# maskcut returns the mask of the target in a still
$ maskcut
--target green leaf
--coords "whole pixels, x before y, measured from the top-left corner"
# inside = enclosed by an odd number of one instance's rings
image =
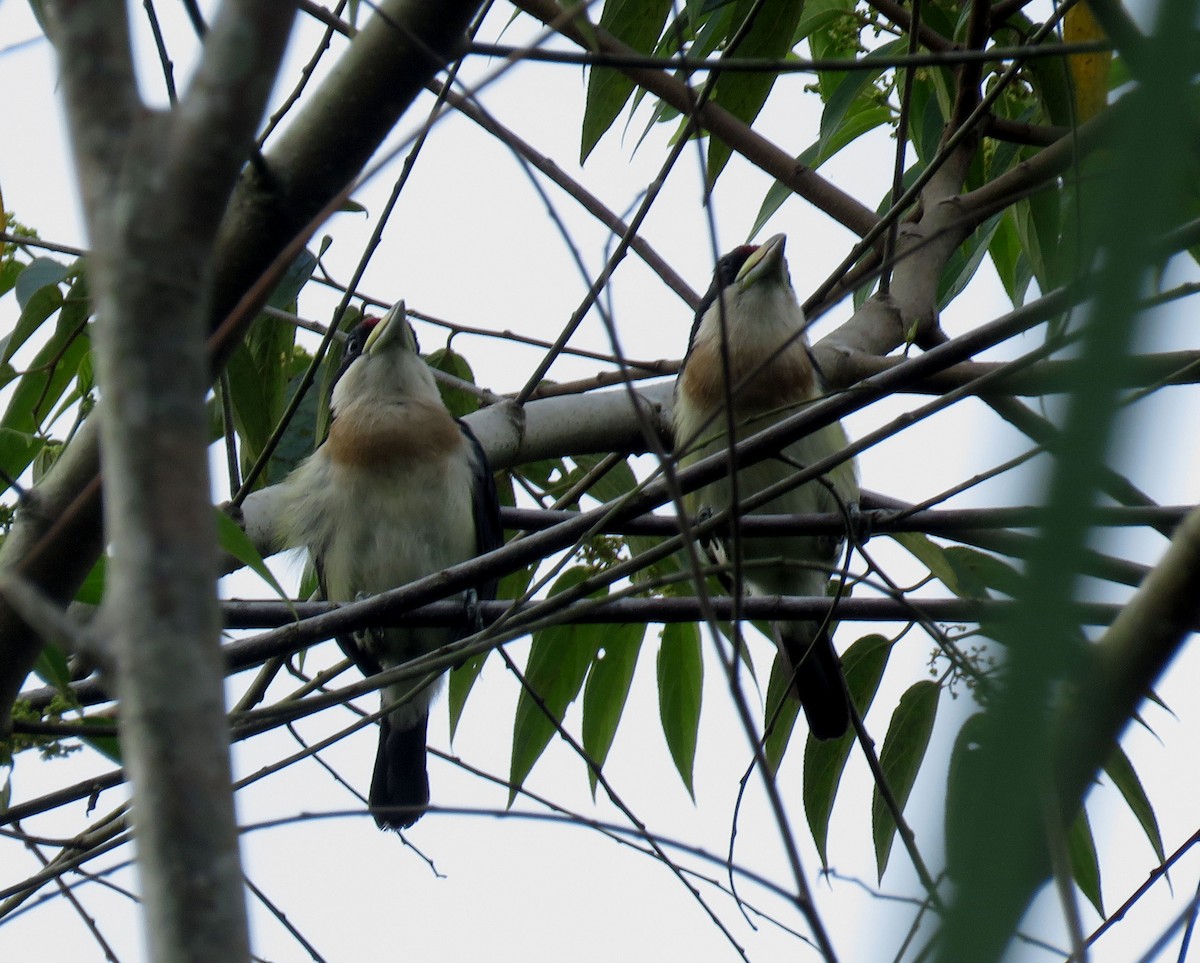
[[[22,311],[12,332],[6,339],[3,354],[0,358],[4,363],[9,362],[20,347],[45,323],[47,319],[63,306],[63,295],[57,286],[48,286],[39,289],[32,294],[22,306]]]
[[[1067,848],[1074,880],[1102,918],[1105,917],[1102,901],[1100,869],[1094,840],[1086,810],[1082,808],[1067,837]]]
[[[286,323],[261,315],[252,324],[245,338],[232,354],[226,369],[235,427],[243,442],[241,450],[243,470],[248,470],[264,449],[286,405],[289,385],[294,329]],[[269,471],[260,476],[260,486],[281,480]]]
[[[593,67],[589,69],[587,97],[582,123],[580,165],[584,163],[599,140],[615,121],[634,89],[633,81],[616,68]],[[653,51],[672,6],[672,0],[606,0],[598,25],[640,53]]]
[[[113,735],[81,736],[82,741],[91,746],[114,763],[123,764],[123,759],[119,739]],[[114,725],[114,720],[109,718],[98,718],[82,717],[79,721],[82,725],[108,729]]]
[[[56,644],[46,643],[42,647],[32,669],[45,684],[54,688],[71,702],[76,702],[70,691],[70,669],[65,651]]]
[[[463,381],[474,384],[475,380],[472,369],[465,358],[447,346],[436,350],[427,355],[426,361],[431,368],[450,374]],[[445,405],[455,417],[462,417],[479,409],[480,401],[474,394],[454,386],[439,382],[438,388]]]
[[[764,710],[764,736],[763,749],[764,757],[772,774],[777,774],[790,742],[800,710],[799,702],[788,695],[792,672],[784,670],[783,662],[776,652],[770,672]]]
[[[853,0],[807,0],[803,5],[802,14],[793,41],[793,45],[815,34],[819,35],[842,23],[853,14],[854,4]],[[829,52],[819,39],[814,39],[814,56],[824,58]]]
[[[637,487],[638,481],[626,459],[613,464],[608,471],[594,481],[588,491],[589,495],[600,503],[611,501],[627,494]],[[591,471],[604,459],[600,456],[579,455],[572,458],[582,470],[581,475]]]
[[[287,477],[316,447],[317,418],[320,401],[317,391],[309,390],[302,399],[273,451],[265,473],[266,478],[277,481]],[[292,378],[287,387],[287,399],[285,405],[290,403],[304,377],[302,373]]]
[[[737,57],[779,59],[790,51],[804,4],[796,2],[760,4],[755,0],[747,0],[738,4],[733,23],[736,32],[747,14],[757,9],[753,22],[735,53]],[[713,87],[712,99],[750,127],[759,114],[778,76],[775,72],[732,72],[721,74]],[[715,183],[729,158],[732,149],[715,137],[709,139],[708,170],[710,185]]]
[[[1019,238],[1012,210],[1006,210],[989,245],[989,252],[998,275],[1014,307],[1020,307],[1023,303],[1032,275]]]
[[[26,267],[26,263],[16,260],[14,256],[0,259],[0,297],[9,292],[15,285],[17,279]],[[4,246],[0,246],[1,251]]]
[[[829,822],[835,800],[854,739],[853,731],[836,740],[821,741],[809,737],[805,749],[803,773],[803,799],[806,818],[823,865],[828,865],[827,847]],[[884,636],[874,634],[863,637],[850,646],[841,659],[849,693],[861,717],[866,716],[874,700],[892,648],[892,642]]]
[[[947,119],[947,107],[940,96],[944,87],[935,68],[927,74],[920,74],[913,83],[910,110],[911,123],[909,137],[921,167],[936,154]]]
[[[956,736],[948,768],[944,827],[947,870],[951,877],[960,878],[973,861],[980,858],[980,842],[972,830],[971,815],[979,810],[981,802],[980,795],[988,784],[980,767],[984,757],[980,749],[980,739],[986,724],[985,713],[977,712],[966,720]]]
[[[585,751],[598,768],[602,768],[609,752],[626,702],[647,626],[643,624],[628,623],[599,627],[605,629],[604,637],[586,681],[583,703],[582,740]],[[594,799],[597,783],[596,774],[589,766],[589,778],[592,795]]]
[[[989,598],[986,587],[976,576],[970,567],[959,564],[959,558],[949,554],[946,549],[919,532],[894,533],[890,536],[925,565],[933,576],[943,582],[950,591],[960,598]]]
[[[997,215],[978,227],[955,251],[948,260],[939,283],[937,298],[939,310],[943,309],[963,291],[974,276],[985,255],[988,253],[991,240],[998,228],[1002,217]]]
[[[880,756],[880,764],[883,775],[901,812],[904,808],[927,750],[936,716],[940,692],[939,683],[926,680],[914,684],[903,694],[892,717]],[[878,875],[881,880],[886,869],[897,826],[877,786],[873,794],[872,829],[876,853]]]
[[[842,76],[827,98],[820,125],[819,152],[824,149],[824,145],[838,134],[848,117],[856,107],[860,110],[877,105],[872,95],[875,91],[874,84],[886,68],[881,65],[878,69],[841,72]],[[900,38],[877,49],[858,59],[863,63],[875,60],[887,61],[906,51],[908,38]],[[822,78],[823,85],[836,76],[836,72],[825,72]]]
[[[232,518],[219,508],[214,508],[219,544],[222,550],[226,552],[251,569],[263,579],[281,599],[288,600],[287,594],[266,565],[262,557],[245,533]]]
[[[960,585],[970,586],[976,594],[970,597],[985,598],[990,589],[1011,597],[1017,594],[1021,576],[1016,568],[1001,558],[968,546],[954,545],[942,548],[944,557],[958,575]]]
[[[36,355],[26,372],[17,382],[0,426],[23,433],[35,433],[75,376],[83,358],[90,349],[90,340],[84,328],[72,322],[72,315],[64,305],[54,334]],[[20,466],[14,477],[24,470],[24,466]]]
[[[1154,810],[1130,761],[1119,745],[1105,767],[1105,771],[1124,799],[1127,805],[1138,821],[1160,863],[1165,862],[1165,854],[1162,840]]]
[[[892,116],[887,108],[880,106],[872,106],[853,111],[829,138],[820,138],[797,156],[797,163],[812,169],[817,168],[862,135],[890,121]],[[747,235],[747,240],[753,238],[776,212],[794,193],[787,184],[776,181],[767,192],[751,229]]]
[[[509,780],[512,786],[507,804],[511,805],[520,787],[556,731],[556,723],[561,724],[567,709],[578,695],[586,675],[603,641],[603,632],[596,625],[555,625],[534,633],[529,657],[524,674],[527,687],[522,688],[516,709]],[[565,570],[551,589],[551,596],[572,588],[586,579],[588,572],[579,566]]]
[[[15,281],[15,296],[22,311],[26,308],[35,294],[48,287],[57,290],[57,285],[67,278],[69,271],[68,266],[48,257],[39,257],[28,263]]]
[[[305,247],[284,273],[268,300],[268,305],[280,310],[293,311],[300,291],[309,280],[318,263],[317,257]]]
[[[447,696],[450,720],[450,736],[452,743],[468,697],[490,652],[484,652],[463,661],[450,672],[447,689]]]
[[[97,560],[81,585],[75,596],[75,601],[90,605],[98,606],[102,602],[106,579],[106,556],[101,555]]]
[[[664,626],[657,661],[660,719],[669,750],[685,787],[694,800],[693,772],[702,700],[703,664],[699,627],[696,623],[674,623]]]
[[[15,479],[21,474],[44,446],[45,440],[35,435],[6,428],[0,427],[0,468],[3,472],[3,479]],[[3,482],[5,489],[8,482]]]

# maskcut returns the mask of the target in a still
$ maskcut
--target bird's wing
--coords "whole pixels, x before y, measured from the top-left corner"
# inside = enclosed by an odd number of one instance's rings
[[[503,535],[499,511],[499,500],[494,478],[485,453],[479,441],[469,426],[460,420],[456,420],[467,444],[473,479],[472,504],[476,535],[476,554],[486,553],[503,546]],[[480,599],[491,600],[496,598],[498,587],[498,578],[492,577],[476,587]]]
[[[369,652],[366,646],[360,644],[353,634],[340,634],[335,637],[339,647],[345,656],[351,660],[365,677],[373,676],[383,671],[382,667],[377,658]],[[323,570],[319,557],[314,557],[314,566],[317,579],[318,591],[321,599],[328,600],[328,593],[325,582]]]

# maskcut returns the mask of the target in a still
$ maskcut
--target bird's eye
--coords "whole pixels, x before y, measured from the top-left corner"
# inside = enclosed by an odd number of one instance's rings
[[[344,354],[345,359],[351,360],[361,355],[372,330],[378,323],[379,319],[374,317],[367,317],[354,328],[348,337]]]

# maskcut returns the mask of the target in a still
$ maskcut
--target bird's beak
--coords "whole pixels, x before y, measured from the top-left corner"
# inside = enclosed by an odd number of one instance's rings
[[[405,338],[408,326],[406,319],[406,309],[404,301],[399,301],[389,309],[371,331],[363,348],[363,354],[368,355],[382,351],[397,338]]]
[[[744,290],[766,278],[772,277],[786,281],[787,273],[785,253],[786,235],[781,233],[773,236],[759,246],[746,260],[736,277],[736,283]]]

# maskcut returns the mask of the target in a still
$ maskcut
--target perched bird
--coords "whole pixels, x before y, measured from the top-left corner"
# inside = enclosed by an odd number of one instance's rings
[[[805,319],[792,288],[784,253],[785,235],[775,235],[760,246],[741,246],[719,259],[711,286],[696,313],[685,361],[676,385],[674,420],[676,447],[682,466],[727,449],[726,378],[733,389],[732,424],[736,441],[762,431],[821,396],[822,390],[803,332]],[[784,669],[791,674],[793,695],[801,702],[812,734],[821,740],[841,736],[849,725],[849,709],[837,656],[828,635],[816,621],[780,621],[772,626]],[[762,595],[823,596],[842,541],[830,536],[790,536],[739,539],[746,582]],[[737,471],[737,495],[742,501],[844,447],[848,439],[838,422],[791,443],[780,454]],[[756,514],[830,512],[857,503],[859,490],[853,461],[845,461],[824,478],[810,481],[754,510]],[[731,506],[732,490],[728,475],[685,496],[685,508],[695,516],[714,514]],[[721,326],[725,326],[729,371],[723,368]]]
[[[331,397],[331,424],[325,441],[280,484],[279,515],[283,546],[307,548],[325,599],[344,602],[398,587],[500,546],[501,533],[495,484],[480,444],[468,427],[446,410],[428,367],[420,356],[401,301],[381,319],[366,319],[352,332]],[[368,800],[378,827],[399,830],[415,823],[430,800],[425,750],[428,714],[436,683],[405,699],[415,683],[406,681],[383,689],[382,705],[406,700],[380,719],[380,739]],[[441,647],[465,634],[464,626],[372,629],[337,640],[366,675],[375,674]],[[495,598],[495,581],[475,587],[478,598]]]

